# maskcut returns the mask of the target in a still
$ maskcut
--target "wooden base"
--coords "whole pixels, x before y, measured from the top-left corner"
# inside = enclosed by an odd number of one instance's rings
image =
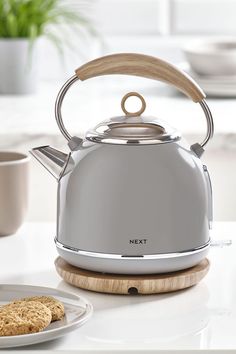
[[[197,265],[188,269],[170,273],[160,274],[138,275],[128,275],[101,273],[86,270],[70,265],[59,256],[55,261],[55,266],[58,273],[66,282],[77,287],[88,290],[102,293],[123,294],[152,294],[172,292],[190,287],[201,281],[208,272],[210,264],[207,258],[202,261]]]

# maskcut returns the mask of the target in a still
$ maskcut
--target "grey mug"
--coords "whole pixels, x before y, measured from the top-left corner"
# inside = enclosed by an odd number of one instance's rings
[[[23,222],[26,214],[28,201],[28,190],[29,168],[29,163],[30,157],[22,153],[6,151],[0,151],[0,236],[10,235],[16,232]]]

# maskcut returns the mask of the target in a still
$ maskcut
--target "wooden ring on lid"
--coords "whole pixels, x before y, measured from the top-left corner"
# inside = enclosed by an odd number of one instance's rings
[[[121,107],[124,113],[128,116],[139,116],[145,111],[146,107],[146,103],[144,99],[139,93],[135,92],[129,92],[122,98],[121,103]],[[135,112],[129,112],[125,107],[126,100],[132,96],[138,97],[141,101],[142,106],[141,106],[140,110],[139,110]]]

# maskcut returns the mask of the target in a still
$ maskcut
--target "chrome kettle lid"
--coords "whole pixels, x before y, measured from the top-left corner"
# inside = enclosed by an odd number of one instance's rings
[[[95,127],[87,132],[86,137],[88,140],[99,143],[122,144],[134,145],[145,144],[158,144],[171,142],[179,140],[181,137],[180,133],[163,122],[153,117],[145,117],[141,115],[145,111],[146,103],[143,97],[139,93],[131,92],[124,96],[121,102],[121,107],[125,115],[111,118],[100,123]],[[142,106],[140,110],[132,113],[127,111],[125,107],[125,101],[131,96],[136,96],[141,100]]]

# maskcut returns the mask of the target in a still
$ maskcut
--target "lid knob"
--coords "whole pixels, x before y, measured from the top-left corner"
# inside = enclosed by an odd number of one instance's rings
[[[146,103],[144,99],[139,93],[135,92],[129,92],[122,98],[121,103],[121,107],[124,113],[128,116],[139,116],[145,111],[146,107]],[[139,98],[141,102],[142,106],[141,106],[140,110],[139,110],[135,112],[129,112],[125,107],[126,100],[132,96],[134,96]]]

